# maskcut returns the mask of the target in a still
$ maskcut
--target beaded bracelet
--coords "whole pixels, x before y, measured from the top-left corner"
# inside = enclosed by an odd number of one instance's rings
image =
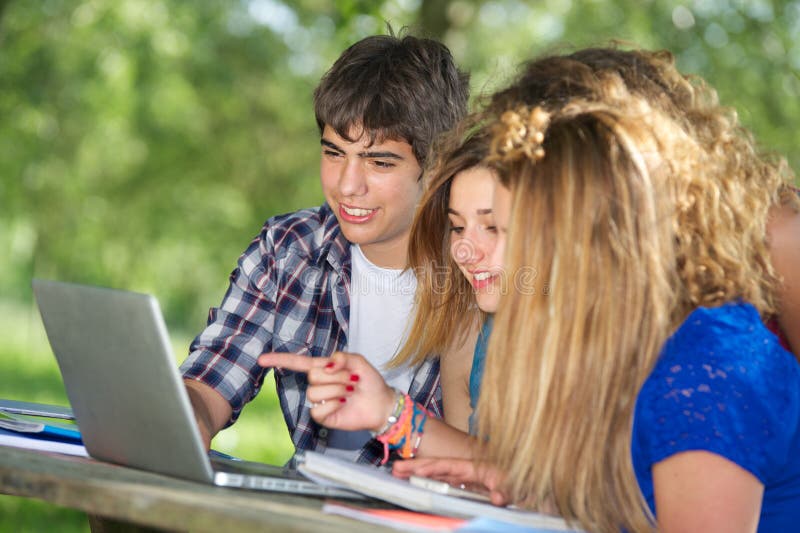
[[[386,433],[398,420],[403,410],[406,396],[404,393],[395,388],[394,390],[396,395],[395,404],[391,414],[387,418],[387,420],[383,427],[377,432],[369,431],[373,437]]]

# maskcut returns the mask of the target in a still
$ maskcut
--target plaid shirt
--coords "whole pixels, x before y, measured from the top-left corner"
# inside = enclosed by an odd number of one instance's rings
[[[211,308],[207,327],[192,343],[189,356],[180,367],[185,378],[198,380],[212,387],[231,403],[233,410],[232,423],[236,420],[245,404],[256,396],[268,370],[257,365],[257,357],[263,352],[289,352],[321,357],[346,349],[349,319],[351,267],[350,244],[345,238],[332,211],[327,205],[275,217],[267,221],[258,236],[241,256],[230,278],[230,285],[219,308]],[[275,381],[283,414],[296,450],[325,450],[328,430],[313,421],[305,396],[307,381],[305,374],[275,368]],[[409,395],[441,419],[442,409],[438,359],[430,359],[415,369]],[[358,461],[378,464],[383,454],[382,445],[372,438],[359,453]]]

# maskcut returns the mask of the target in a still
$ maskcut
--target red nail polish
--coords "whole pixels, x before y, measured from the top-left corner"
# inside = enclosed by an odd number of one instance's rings
[[[354,386],[352,385],[348,385],[347,384],[346,389],[348,392],[352,392],[354,390]]]
[[[351,374],[350,379],[350,381],[357,382],[361,379],[360,378],[359,375],[355,374]]]
[[[340,403],[344,403],[346,402],[346,398],[342,397],[339,398]]]
[[[332,362],[330,362],[325,365],[325,368],[332,368],[334,365],[334,363]]]

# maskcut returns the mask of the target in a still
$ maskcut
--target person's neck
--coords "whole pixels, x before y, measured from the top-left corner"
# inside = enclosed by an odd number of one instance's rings
[[[406,267],[407,261],[407,257],[408,237],[399,241],[374,243],[366,245],[359,245],[361,251],[366,258],[374,265],[380,268],[391,269],[402,269]]]

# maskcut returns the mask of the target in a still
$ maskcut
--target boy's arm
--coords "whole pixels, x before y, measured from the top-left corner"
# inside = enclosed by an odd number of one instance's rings
[[[275,293],[269,284],[274,273],[274,248],[268,220],[257,238],[253,240],[238,260],[236,269],[231,273],[228,289],[219,307],[211,309],[207,326],[192,342],[187,359],[180,366],[183,378],[206,448],[218,432],[235,421],[244,405],[255,395],[254,384],[259,382],[264,372],[255,362],[256,354],[249,353],[252,346],[271,347],[274,318],[274,299],[268,296]],[[267,284],[267,298],[257,285],[257,279]],[[214,379],[208,380],[210,374]]]
[[[210,449],[211,440],[217,433],[227,425],[231,418],[233,410],[228,401],[224,398],[213,388],[201,382],[186,378],[184,381],[200,432],[206,449]]]

